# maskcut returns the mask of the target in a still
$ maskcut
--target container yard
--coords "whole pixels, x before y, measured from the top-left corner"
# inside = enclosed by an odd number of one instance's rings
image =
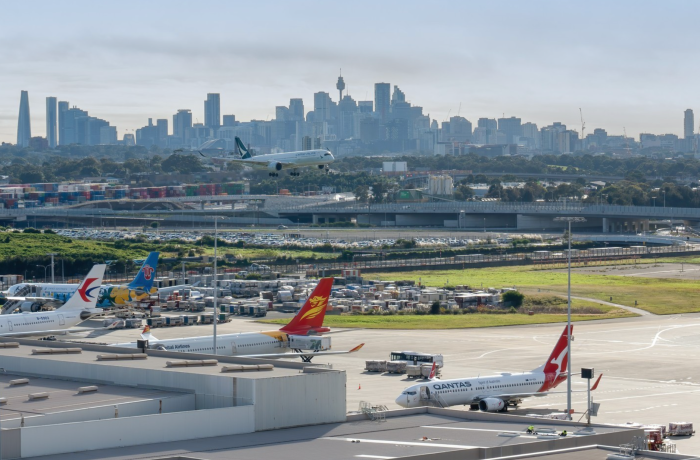
[[[128,185],[118,185],[106,183],[73,183],[69,184],[53,183],[19,184],[0,186],[0,208],[11,209],[65,205],[74,205],[86,202],[118,199],[126,199],[141,200],[178,197],[248,195],[250,191],[250,185],[247,181],[219,184],[195,184],[175,186],[145,187],[132,187]]]

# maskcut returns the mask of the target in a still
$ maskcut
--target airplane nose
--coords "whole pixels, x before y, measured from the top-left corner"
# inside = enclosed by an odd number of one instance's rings
[[[408,397],[405,395],[400,395],[397,399],[396,397],[395,403],[400,406],[405,408],[408,407]]]

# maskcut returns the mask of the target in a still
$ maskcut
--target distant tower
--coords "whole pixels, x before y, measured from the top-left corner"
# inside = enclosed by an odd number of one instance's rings
[[[218,129],[221,125],[220,106],[220,93],[208,93],[207,98],[204,103],[205,115],[205,126],[214,129]]]
[[[28,147],[31,136],[30,113],[28,97],[28,92],[23,90],[21,94],[18,122],[17,141],[17,146]]]
[[[55,148],[58,142],[57,129],[58,118],[57,105],[57,97],[46,97],[46,136],[49,148]]]
[[[391,88],[389,83],[375,83],[375,98],[374,105],[375,111],[379,116],[379,117],[382,122],[386,122],[388,120],[390,112],[390,102],[391,96],[390,92]]]
[[[687,139],[693,137],[694,133],[694,114],[692,109],[687,109],[684,113],[684,137]]]
[[[339,91],[339,101],[341,101],[343,96],[343,92],[346,86],[344,80],[342,76],[342,69],[337,81],[336,87]]]

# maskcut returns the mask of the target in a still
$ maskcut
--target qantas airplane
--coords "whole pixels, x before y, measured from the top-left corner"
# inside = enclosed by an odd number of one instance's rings
[[[18,309],[35,312],[40,310],[44,305],[54,306],[66,301],[76,292],[78,284],[25,283],[20,283],[10,287],[0,309],[0,314],[11,313]],[[97,305],[101,307],[121,306],[126,305],[130,302],[137,301],[147,297],[154,292],[153,283],[156,277],[156,268],[159,256],[159,252],[151,252],[144,262],[133,281],[126,285],[101,285],[99,292]],[[27,294],[35,294],[33,297]]]
[[[360,350],[364,343],[348,351],[322,351],[324,347],[323,337],[317,335],[331,330],[323,325],[328,300],[333,282],[333,278],[322,278],[296,316],[285,326],[278,330],[218,335],[216,354],[263,358],[299,357],[308,363],[315,356],[350,353]],[[141,335],[142,339],[149,341],[149,348],[161,349],[166,351],[213,354],[213,336],[206,336],[186,338],[159,340],[150,333],[148,325]],[[136,342],[114,344],[110,346],[133,348],[138,347]],[[308,348],[314,351],[301,351]]]
[[[565,328],[546,363],[531,371],[517,374],[505,373],[497,375],[445,380],[435,379],[435,364],[430,375],[430,382],[415,385],[405,389],[395,401],[398,405],[407,408],[426,405],[432,400],[444,407],[459,405],[470,405],[471,409],[489,412],[506,411],[509,405],[516,406],[521,403],[523,398],[545,396],[549,394],[560,393],[550,391],[567,378],[568,351],[567,346],[567,329]],[[601,373],[591,390],[596,390],[602,375]]]
[[[76,293],[62,306],[55,311],[47,312],[12,314],[0,316],[0,337],[12,337],[46,335],[51,335],[61,333],[90,331],[107,328],[73,328],[78,324],[88,319],[94,315],[103,313],[101,309],[96,309],[96,304],[100,287],[105,271],[106,265],[100,264],[94,266],[83,281],[79,284]]]
[[[277,177],[279,172],[284,169],[291,169],[291,176],[298,176],[301,174],[297,170],[302,167],[311,167],[316,166],[320,169],[327,169],[328,165],[334,162],[334,158],[330,151],[322,149],[259,155],[252,155],[243,144],[239,137],[235,137],[236,151],[240,158],[233,158],[228,160],[259,169],[267,169],[270,176]]]

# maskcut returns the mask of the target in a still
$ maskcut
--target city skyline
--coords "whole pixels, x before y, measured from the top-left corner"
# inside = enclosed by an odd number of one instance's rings
[[[193,11],[186,19],[178,12],[186,3],[152,3],[144,6],[128,28],[96,20],[104,8],[87,2],[71,2],[63,11],[53,4],[31,9],[32,2],[5,3],[3,8],[11,17],[32,14],[33,22],[13,21],[0,32],[0,39],[9,46],[0,47],[0,59],[6,64],[5,81],[0,90],[0,141],[15,143],[20,90],[29,90],[34,135],[45,136],[45,98],[52,96],[90,110],[90,115],[108,120],[119,129],[119,138],[145,125],[148,119],[169,118],[181,108],[192,109],[193,122],[205,123],[202,94],[221,93],[220,114],[235,114],[238,121],[274,119],[276,106],[298,97],[310,108],[314,92],[326,91],[335,103],[337,77],[342,66],[346,93],[358,100],[373,100],[374,83],[385,82],[400,86],[412,104],[422,106],[432,119],[442,121],[458,113],[475,124],[479,118],[517,117],[544,126],[559,121],[580,132],[579,106],[583,109],[587,132],[600,127],[612,134],[622,134],[624,126],[635,139],[643,132],[684,134],[682,111],[695,107],[700,95],[692,80],[698,65],[692,61],[693,11],[700,10],[694,3],[672,2],[661,6],[646,2],[588,3],[586,9],[560,23],[546,20],[569,10],[573,3],[536,2],[525,5],[434,4],[432,10],[450,12],[447,17],[464,17],[463,24],[450,19],[425,19],[419,2],[360,3],[358,7],[342,13],[336,26],[338,7],[330,4],[314,10],[314,23],[327,24],[331,41],[295,25],[318,2],[303,2],[292,6],[272,1],[265,6],[213,4],[222,14],[207,15],[207,28],[195,24],[206,15]],[[63,27],[47,44],[46,26],[60,17]],[[263,16],[273,3],[279,15]],[[402,28],[392,28],[390,21],[401,22]],[[381,20],[364,14],[373,10]],[[653,25],[655,34],[644,32]],[[124,2],[127,9],[137,3]]]

